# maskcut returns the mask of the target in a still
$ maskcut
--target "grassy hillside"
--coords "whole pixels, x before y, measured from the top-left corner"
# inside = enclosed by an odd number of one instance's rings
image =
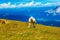
[[[0,40],[60,40],[60,28],[59,27],[45,26],[40,24],[36,24],[36,28],[31,27],[31,28],[26,27],[28,26],[28,23],[26,22],[21,22],[17,21],[7,20],[9,22],[5,24],[0,23]]]

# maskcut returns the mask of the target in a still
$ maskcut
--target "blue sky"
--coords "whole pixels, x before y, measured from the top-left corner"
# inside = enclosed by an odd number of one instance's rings
[[[30,2],[33,0],[4,0],[0,0],[0,3],[5,3],[10,2],[14,3],[23,2]],[[38,2],[44,2],[42,3],[47,2],[59,2],[60,0],[34,0],[33,1]]]
[[[55,6],[60,6],[60,0],[0,0],[0,8],[13,8],[20,7],[18,8],[25,7],[42,7]]]

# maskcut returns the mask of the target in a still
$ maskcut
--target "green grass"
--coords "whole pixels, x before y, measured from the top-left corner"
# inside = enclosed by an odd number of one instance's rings
[[[32,28],[28,28],[28,23],[26,22],[15,21],[11,20],[6,20],[10,23],[4,24],[0,23],[0,40],[60,40],[60,28],[59,27],[47,26],[39,24],[36,24],[36,28],[30,27]]]

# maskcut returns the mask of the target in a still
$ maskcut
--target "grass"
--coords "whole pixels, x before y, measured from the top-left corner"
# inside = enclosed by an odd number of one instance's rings
[[[5,24],[0,23],[0,40],[60,40],[60,28],[59,27],[47,26],[39,24],[36,24],[36,28],[30,27],[32,28],[28,28],[28,23],[26,22],[15,21],[11,20],[7,20],[8,22],[9,23]]]

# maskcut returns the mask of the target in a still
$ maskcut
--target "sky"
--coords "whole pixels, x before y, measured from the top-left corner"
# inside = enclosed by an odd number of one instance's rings
[[[0,4],[1,3],[7,2],[5,3],[10,2],[14,3],[17,2],[29,2],[33,1],[38,2],[59,2],[60,0],[0,0]]]
[[[0,8],[15,8],[28,7],[45,7],[56,6],[60,6],[60,0],[0,0]],[[60,7],[55,10],[51,9],[44,11],[50,14],[54,13],[52,14],[55,15],[56,15],[56,13],[60,14]]]
[[[54,6],[60,6],[60,0],[0,0],[0,8],[14,8],[19,7],[17,8],[22,7],[41,7]]]

